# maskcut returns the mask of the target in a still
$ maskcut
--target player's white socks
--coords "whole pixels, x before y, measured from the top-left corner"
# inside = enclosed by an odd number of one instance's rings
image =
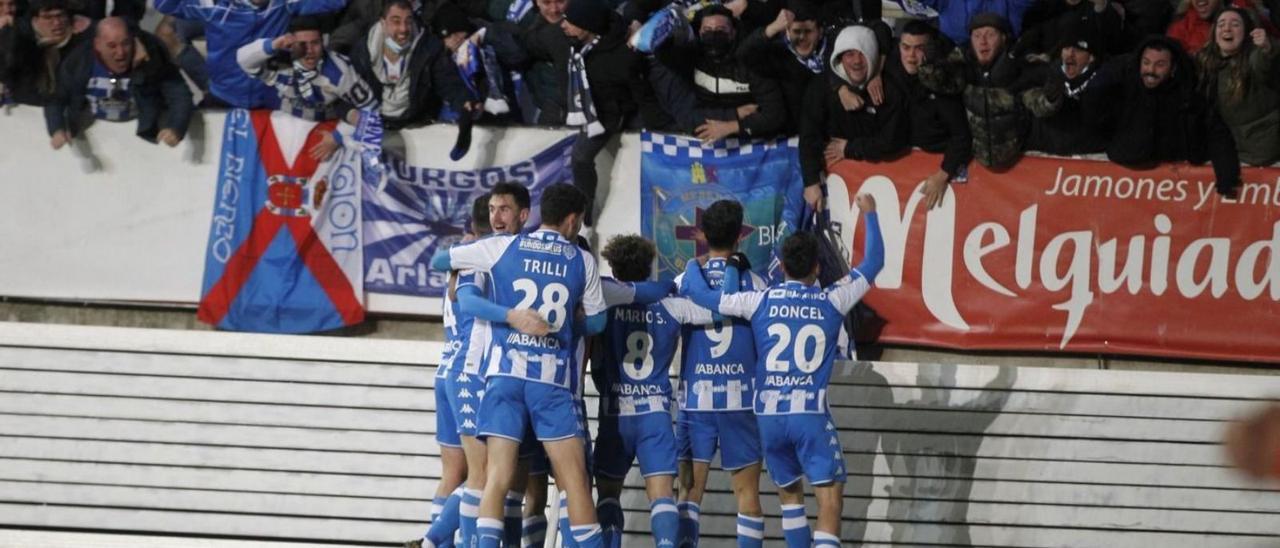
[[[760,517],[750,516],[739,513],[737,516],[737,544],[738,548],[763,548],[763,543],[765,527],[764,517]]]
[[[839,538],[832,534],[820,531],[818,531],[813,533],[814,548],[841,548],[841,542]]]
[[[785,505],[781,505],[782,513],[782,523],[784,535],[788,548],[810,548],[813,542],[811,532],[806,518],[804,505]]]

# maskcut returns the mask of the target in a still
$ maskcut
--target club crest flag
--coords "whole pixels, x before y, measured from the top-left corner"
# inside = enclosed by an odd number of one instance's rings
[[[744,224],[738,249],[747,255],[754,271],[772,281],[782,279],[774,251],[784,237],[798,226],[803,206],[803,182],[800,172],[796,138],[740,141],[731,138],[707,146],[692,138],[646,132],[641,135],[642,150],[641,173],[642,233],[657,245],[659,280],[670,280],[683,271],[688,259],[707,253],[708,249],[698,230],[703,210],[720,199],[736,200],[744,206]]]
[[[236,109],[227,114],[198,318],[221,329],[278,333],[303,333],[329,330],[359,323],[364,319],[361,229],[361,182],[364,177],[376,178],[378,149],[381,141],[381,124],[376,113],[364,112],[353,136],[343,138],[344,146],[320,163],[307,153],[335,129],[335,122],[312,123],[273,112]]]
[[[555,183],[572,181],[571,154],[574,136],[568,136],[527,159],[514,164],[471,170],[451,170],[415,166],[389,155],[384,156],[386,176],[385,184],[366,180],[364,191],[363,221],[364,231],[365,288],[371,292],[433,297],[441,296],[447,282],[446,273],[432,271],[429,264],[432,256],[441,245],[448,245],[460,239],[470,220],[473,201],[500,182],[515,182],[529,189],[533,208],[525,229],[536,228],[540,223],[537,206],[543,189]]]

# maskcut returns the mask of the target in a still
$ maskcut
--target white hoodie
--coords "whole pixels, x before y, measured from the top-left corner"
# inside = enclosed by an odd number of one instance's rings
[[[837,36],[829,62],[834,73],[844,81],[859,88],[863,87],[878,74],[880,70],[878,44],[875,34],[869,27],[854,25],[844,28]],[[866,59],[868,70],[867,82],[856,85],[851,81],[840,62],[840,56],[844,53],[852,50],[860,51]]]

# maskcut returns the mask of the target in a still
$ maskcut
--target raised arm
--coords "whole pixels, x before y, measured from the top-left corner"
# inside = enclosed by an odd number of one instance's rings
[[[456,290],[460,312],[495,323],[504,323],[522,333],[535,336],[544,336],[552,332],[548,323],[535,311],[531,309],[513,309],[499,305],[487,299],[476,285],[468,284],[460,287]]]
[[[866,215],[865,255],[863,261],[856,268],[852,269],[847,277],[841,280],[833,287],[829,288],[828,297],[834,306],[843,314],[847,314],[860,299],[869,291],[874,280],[883,266],[883,243],[878,222],[874,199],[865,194],[859,194],[856,199],[858,206]]]

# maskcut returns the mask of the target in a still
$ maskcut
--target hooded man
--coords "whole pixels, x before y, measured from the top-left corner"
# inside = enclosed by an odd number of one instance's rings
[[[715,142],[735,135],[755,137],[772,135],[781,130],[785,122],[786,108],[782,93],[776,81],[762,76],[751,69],[735,55],[738,41],[737,21],[729,9],[721,5],[713,5],[699,10],[694,22],[697,38],[693,45],[682,45],[671,39],[656,51],[656,62],[652,64],[650,79],[660,105],[674,119],[677,130],[694,134],[705,143]]]
[[[1126,166],[1143,168],[1164,162],[1212,162],[1218,192],[1229,196],[1239,184],[1240,168],[1233,136],[1215,109],[1196,88],[1194,65],[1175,40],[1161,36],[1153,36],[1144,41],[1134,53],[1113,60],[1104,65],[1090,86],[1092,90],[1086,97],[1085,110],[1107,114],[1087,120],[1096,123],[1107,123],[1114,133],[1106,149],[1107,156],[1112,161]]]
[[[971,20],[968,47],[955,49],[945,59],[931,60],[920,67],[920,77],[925,86],[937,94],[961,94],[973,139],[973,151],[976,159],[985,166],[996,169],[1005,169],[1013,165],[1021,156],[1028,120],[1021,94],[1037,83],[1026,73],[1023,62],[1009,54],[1013,30],[1007,19],[995,13],[982,13]]]
[[[413,13],[413,7],[409,0],[391,0],[384,5],[382,17],[368,31],[362,40],[353,48],[351,61],[357,71],[380,101],[380,109],[385,127],[391,130],[430,123],[440,111],[442,104],[446,103],[459,112],[463,111],[468,97],[464,85],[441,40],[420,28]]]
[[[58,84],[59,92],[44,110],[52,148],[58,149],[82,131],[81,115],[86,109],[94,119],[115,122],[137,120],[137,136],[151,142],[161,142],[173,148],[184,138],[193,109],[191,93],[176,66],[170,62],[162,44],[152,35],[133,28],[123,18],[109,17],[96,23],[91,42],[78,47],[61,65]]]
[[[823,184],[825,166],[843,159],[877,162],[887,160],[903,153],[909,149],[909,117],[905,110],[904,94],[895,80],[884,81],[884,99],[880,105],[874,105],[867,90],[867,84],[880,73],[880,54],[875,33],[866,26],[851,26],[843,29],[836,38],[830,59],[831,76],[813,80],[806,92],[800,137],[800,162],[806,189]]]
[[[1099,113],[1086,112],[1083,107],[1083,95],[1096,92],[1090,88],[1101,62],[1103,44],[1096,34],[1075,30],[1067,32],[1059,49],[1058,61],[1049,67],[1043,86],[1029,90],[1023,97],[1024,105],[1033,116],[1026,149],[1052,154],[1067,156],[1102,152],[1107,147],[1108,135],[1096,124],[1082,123],[1082,120],[1095,119]]]

